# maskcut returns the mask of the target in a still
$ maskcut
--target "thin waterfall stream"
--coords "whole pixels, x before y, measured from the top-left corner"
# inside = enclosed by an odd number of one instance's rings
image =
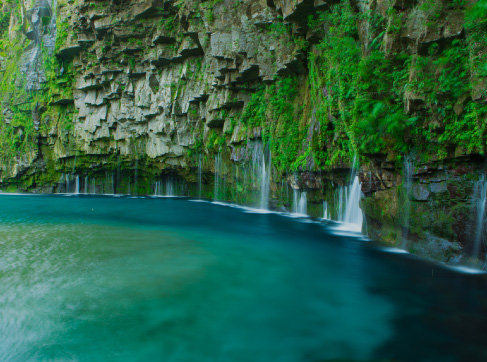
[[[198,154],[198,198],[201,199],[202,197],[202,153]]]
[[[414,163],[410,157],[406,157],[404,161],[403,168],[403,206],[402,210],[403,216],[403,226],[402,228],[403,232],[401,246],[402,249],[406,249],[407,247],[409,232],[409,228],[411,208],[412,188],[414,169]]]
[[[477,213],[476,218],[476,227],[474,243],[474,258],[480,259],[482,255],[482,244],[487,249],[487,222],[486,215],[487,193],[487,180],[485,175],[482,175],[480,179],[476,184],[474,190],[476,194],[476,209]]]
[[[294,214],[306,216],[307,214],[307,193],[308,192],[295,189],[293,191],[293,212]]]
[[[220,190],[220,183],[222,182],[221,178],[223,177],[223,165],[222,160],[221,153],[218,153],[215,157],[214,181],[214,197],[213,195],[214,200],[219,200],[219,193],[223,191]]]
[[[362,230],[363,222],[363,213],[360,207],[360,200],[362,196],[361,185],[359,177],[357,174],[356,166],[356,159],[354,159],[352,165],[349,177],[349,184],[338,188],[335,193],[335,203],[336,207],[337,221],[344,223],[344,227],[351,230],[360,232]]]
[[[270,147],[266,146],[268,147],[264,147],[261,163],[261,190],[260,205],[260,209],[267,210],[269,206],[270,179],[271,175],[271,158]]]
[[[161,183],[162,182],[159,181],[155,182],[154,187],[154,196],[160,196],[161,194],[160,187],[161,189]]]
[[[80,179],[79,175],[76,175],[75,182],[75,194],[79,194],[80,192]]]
[[[135,149],[135,162],[134,181],[134,194],[137,194],[138,192],[138,165],[139,159],[137,151],[137,145],[134,145]],[[129,193],[130,195],[130,192]]]
[[[173,177],[169,176],[166,178],[165,185],[165,196],[175,196],[175,188],[174,181]]]
[[[323,201],[323,219],[328,219],[326,220],[330,219],[330,216],[328,210],[328,203],[327,201]]]
[[[255,207],[262,210],[269,210],[270,185],[272,157],[271,156],[270,147],[261,141],[254,141],[251,146],[252,147],[249,160],[250,164],[250,176],[252,184],[252,189],[258,190],[259,196],[258,200],[256,202]],[[245,168],[245,175],[247,175],[247,168]],[[244,184],[248,181],[244,180]]]

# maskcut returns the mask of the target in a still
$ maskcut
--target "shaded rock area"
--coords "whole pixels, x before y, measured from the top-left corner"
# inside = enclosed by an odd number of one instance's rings
[[[486,173],[486,163],[475,158],[464,158],[449,161],[418,165],[414,167],[412,174],[412,185],[408,191],[403,169],[396,170],[397,174],[402,171],[402,178],[397,178],[394,184],[387,188],[380,183],[370,197],[363,199],[361,204],[366,217],[369,236],[383,240],[392,246],[401,246],[413,253],[430,258],[453,263],[466,262],[474,255],[473,249],[477,222],[477,208],[475,204],[476,195],[475,186],[479,181],[479,176]],[[362,175],[362,187],[365,194],[371,193],[370,178],[365,171]]]

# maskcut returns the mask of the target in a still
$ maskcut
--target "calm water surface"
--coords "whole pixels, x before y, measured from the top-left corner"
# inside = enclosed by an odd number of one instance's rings
[[[240,209],[182,199],[0,195],[0,361],[149,361],[180,362],[206,361],[231,362],[319,362],[335,360],[370,361],[487,361],[487,285],[481,278],[454,272],[409,256],[383,252],[361,238],[338,231],[334,226],[272,214],[247,213]]]

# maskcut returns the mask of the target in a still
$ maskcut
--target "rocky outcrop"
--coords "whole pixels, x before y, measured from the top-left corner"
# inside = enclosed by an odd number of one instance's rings
[[[117,6],[100,3],[100,10],[84,5],[74,7],[68,4],[61,9],[61,13],[71,13],[69,42],[60,49],[59,57],[72,60],[77,69],[74,95],[74,103],[77,113],[74,117],[74,137],[81,141],[79,151],[91,154],[112,152],[115,147],[123,155],[131,155],[134,142],[140,142],[149,158],[170,157],[183,162],[184,147],[191,147],[196,141],[195,130],[206,134],[212,129],[222,129],[232,116],[238,117],[249,96],[249,90],[262,82],[271,82],[280,74],[291,72],[293,68],[304,69],[294,45],[286,36],[266,31],[266,27],[278,20],[279,12],[265,3],[243,2],[236,4],[217,3],[210,11],[221,14],[225,8],[225,15],[214,19],[193,13],[194,9],[177,8],[171,1],[161,2],[134,3]]]

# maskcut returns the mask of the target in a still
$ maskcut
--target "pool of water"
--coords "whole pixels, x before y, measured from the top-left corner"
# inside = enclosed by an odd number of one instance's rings
[[[274,214],[251,213],[242,209],[179,198],[133,198],[125,197],[0,195],[0,361],[149,361],[182,362],[205,361],[245,362],[404,361],[487,361],[487,284],[482,277],[458,273],[409,255],[385,252],[360,236],[344,232],[332,224]]]

